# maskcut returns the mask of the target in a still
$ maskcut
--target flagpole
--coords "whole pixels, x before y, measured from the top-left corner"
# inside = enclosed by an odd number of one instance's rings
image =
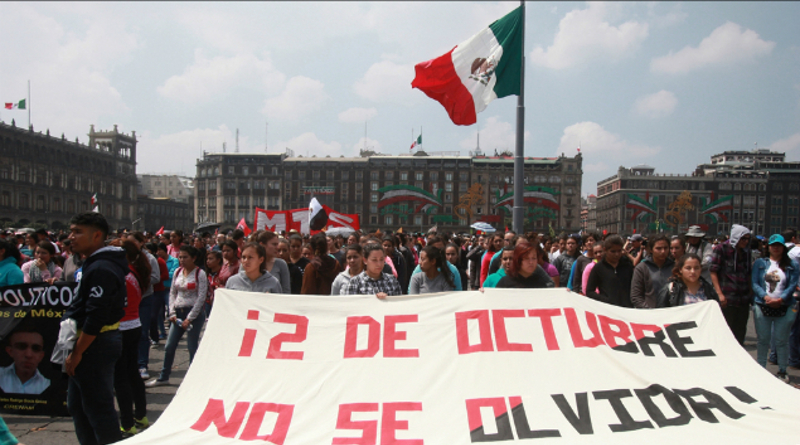
[[[30,117],[31,113],[30,94],[30,80],[28,80],[28,101],[27,105],[28,111],[28,126],[30,129],[31,121]]]
[[[524,157],[524,117],[525,113],[524,100],[525,70],[525,52],[524,48],[525,30],[525,1],[521,0],[522,16],[521,66],[520,71],[520,92],[518,99],[516,120],[517,126],[514,165],[514,193],[513,222],[513,230],[518,234],[522,234],[524,230],[524,181],[523,177]]]

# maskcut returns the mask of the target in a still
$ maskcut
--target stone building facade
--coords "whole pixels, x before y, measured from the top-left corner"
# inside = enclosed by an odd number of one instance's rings
[[[134,131],[129,135],[118,132],[116,125],[109,131],[95,131],[94,126],[90,127],[88,145],[60,137],[51,136],[49,130],[44,133],[15,126],[12,121],[12,125],[0,123],[0,220],[4,225],[18,227],[34,224],[54,230],[65,229],[70,219],[77,213],[92,210],[91,196],[97,195],[99,209],[106,217],[113,228],[130,227],[137,214],[136,193],[136,136]]]
[[[657,174],[654,168],[649,166],[621,167],[616,175],[598,182],[597,217],[597,230],[622,234],[659,232],[672,233],[685,233],[689,225],[699,225],[710,235],[730,234],[731,224],[742,224],[758,234],[767,235],[780,232],[789,227],[797,228],[800,190],[800,162],[785,162],[785,154],[761,149],[752,151],[728,151],[712,156],[710,163],[699,165],[691,175]]]
[[[416,156],[375,156],[348,158],[288,157],[284,154],[233,154],[207,153],[197,162],[195,222],[220,222],[224,228],[234,226],[242,218],[252,225],[255,207],[271,210],[287,210],[307,207],[311,197],[341,213],[359,215],[362,229],[395,230],[400,227],[417,232],[436,225],[444,230],[468,231],[471,224],[478,221],[488,222],[498,228],[510,227],[513,204],[513,156],[428,156],[420,151]],[[526,230],[578,230],[580,225],[580,196],[582,172],[582,158],[580,154],[574,157],[525,158]]]

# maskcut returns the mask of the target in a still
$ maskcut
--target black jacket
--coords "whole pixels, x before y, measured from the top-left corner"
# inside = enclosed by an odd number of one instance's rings
[[[595,264],[590,273],[585,291],[586,296],[593,299],[617,306],[624,307],[633,307],[630,297],[631,285],[634,269],[633,264],[627,256],[622,256],[616,268],[612,266],[604,260]],[[599,293],[595,292],[599,289]]]
[[[123,249],[116,247],[105,247],[98,250],[86,259],[82,267],[82,275],[71,304],[63,316],[76,320],[78,327],[90,335],[98,335],[103,326],[115,324],[124,317],[124,309],[127,303],[127,295],[125,278],[129,270],[128,263]]]
[[[514,277],[507,275],[501,278],[499,282],[497,283],[496,288],[550,288],[554,287],[554,283],[550,277],[539,265],[533,274],[526,278],[520,276]]]
[[[671,278],[666,285],[660,291],[657,296],[656,305],[657,308],[681,306],[685,304],[685,297],[686,287],[682,280]],[[707,300],[719,301],[718,295],[714,289],[713,285],[701,277],[700,280]]]
[[[467,260],[471,261],[469,266],[470,286],[471,289],[478,289],[480,286],[480,274],[481,260],[482,256],[485,251],[481,246],[475,246],[468,252],[466,256]]]

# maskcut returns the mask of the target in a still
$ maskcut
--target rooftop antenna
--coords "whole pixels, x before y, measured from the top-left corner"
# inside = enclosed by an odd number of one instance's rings
[[[269,152],[268,151],[268,122],[266,122],[265,137],[265,153]]]
[[[223,150],[223,153],[226,153],[226,142],[223,142],[222,146]]]
[[[367,122],[365,119],[365,128],[364,145],[364,151],[366,151],[367,147]]]
[[[239,153],[239,130],[237,127],[236,132],[235,149],[235,153]]]

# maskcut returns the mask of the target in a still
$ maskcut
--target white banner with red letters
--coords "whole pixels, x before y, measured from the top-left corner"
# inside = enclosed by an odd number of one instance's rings
[[[446,445],[482,442],[576,444],[582,443],[647,444],[800,444],[800,391],[782,382],[762,368],[735,342],[716,303],[708,302],[673,309],[641,310],[612,307],[560,289],[540,290],[489,289],[485,292],[461,292],[379,300],[372,296],[306,296],[217,291],[214,308],[197,355],[172,403],[152,427],[128,440],[125,444],[229,444],[250,442],[282,444]]]

